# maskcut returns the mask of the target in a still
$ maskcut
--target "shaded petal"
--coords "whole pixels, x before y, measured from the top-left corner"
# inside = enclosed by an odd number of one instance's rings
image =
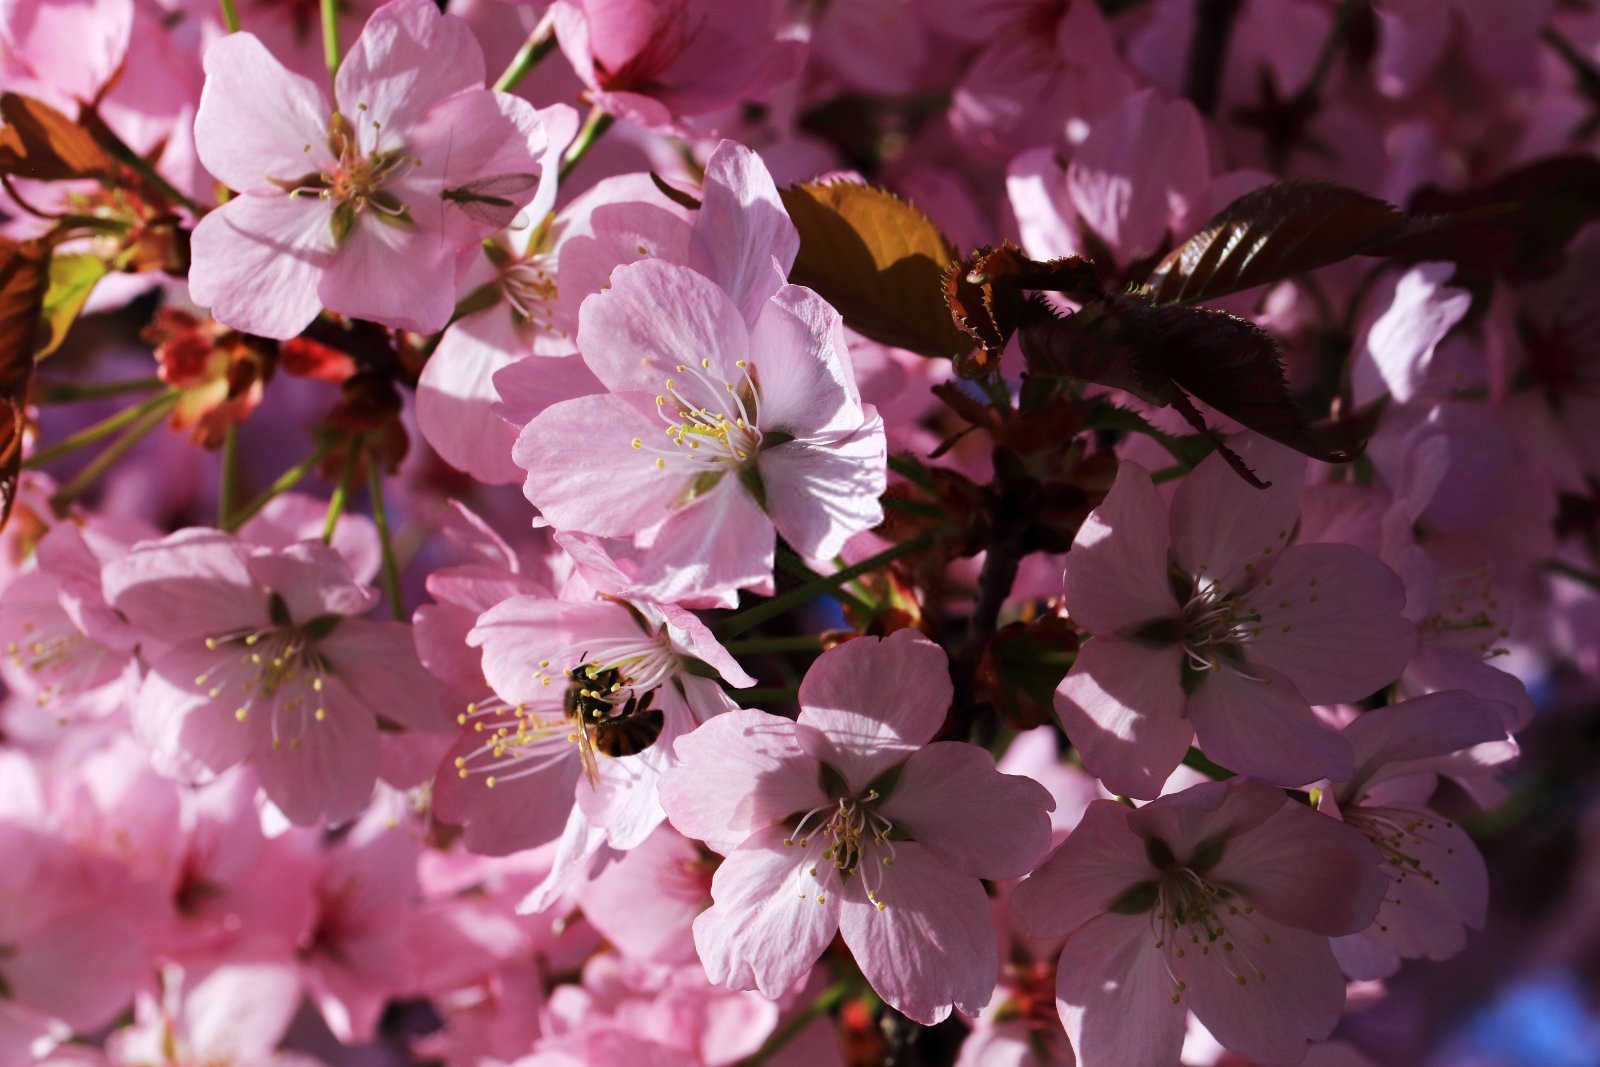
[[[357,215],[357,221],[331,258],[317,286],[317,295],[324,306],[344,314],[426,334],[440,331],[448,324],[455,305],[455,248],[446,242],[444,233],[427,219],[419,219],[416,226],[387,222],[372,208]],[[414,214],[427,210],[428,204],[408,203]]]
[[[1217,453],[1208,457],[1180,482],[1172,500],[1171,527],[1173,555],[1185,572],[1196,578],[1207,578],[1225,590],[1240,589],[1261,573],[1272,556],[1285,548],[1294,529],[1306,463],[1305,456],[1256,435],[1248,434],[1231,438],[1228,443],[1270,487],[1264,490],[1256,489],[1239,477]]]
[[[1345,1008],[1345,984],[1326,938],[1258,917],[1229,933],[1235,951],[1189,952],[1174,962],[1174,970],[1187,985],[1183,996],[1189,1008],[1225,1047],[1263,1063],[1296,1063],[1304,1056],[1306,1041],[1327,1037]]]
[[[1186,1011],[1173,1000],[1173,981],[1151,931],[1148,916],[1105,914],[1088,921],[1064,945],[1056,982],[1056,1006],[1080,1067],[1161,1067],[1177,1062],[1183,1040]]]
[[[287,743],[269,745],[253,759],[263,789],[290,821],[298,825],[343,821],[360,813],[370,799],[378,768],[378,734],[375,721],[337,679],[329,679],[324,692],[328,714],[323,721],[309,721],[298,737]]]
[[[817,760],[805,751],[797,735],[811,731],[787,719],[756,710],[739,710],[716,716],[676,741],[674,751],[680,764],[666,772],[659,786],[660,801],[674,827],[686,836],[702,840],[718,852],[730,853],[755,832],[801,812],[826,804],[829,800],[820,785]]]
[[[291,181],[308,174],[331,170],[335,162],[326,146],[331,107],[326,95],[311,80],[288,71],[253,34],[236,32],[213,40],[204,55],[205,80],[194,122],[195,148],[204,167],[225,185],[243,194],[276,194],[282,192],[269,178]]]
[[[480,747],[483,736],[468,729],[454,745],[434,778],[432,796],[433,813],[442,821],[465,828],[464,841],[469,852],[482,855],[504,855],[546,844],[560,835],[573,809],[575,790],[582,772],[576,744],[566,744],[539,772],[519,774],[512,769],[498,776],[492,789],[483,775],[461,776],[453,763],[456,758],[466,758]]]
[[[244,194],[203,216],[191,236],[190,296],[198,304],[209,308],[217,320],[243,331],[279,339],[293,338],[316,318],[322,306],[317,287],[333,251],[331,202],[318,198]]]
[[[841,903],[839,893],[816,891],[816,882],[804,872],[816,857],[798,847],[784,845],[782,829],[772,828],[754,834],[719,866],[712,880],[713,906],[696,917],[693,926],[695,945],[710,982],[733,989],[756,989],[770,999],[788,992],[810,969],[838,928]],[[821,850],[820,842],[810,851]]]
[[[1088,806],[1081,820],[1066,840],[1032,875],[1018,885],[1012,896],[1012,910],[1019,931],[1032,940],[1054,940],[1069,934],[1104,912],[1119,895],[1140,882],[1151,880],[1155,873],[1146,856],[1142,839],[1128,827],[1128,808],[1112,800],[1098,800]]]
[[[816,732],[801,738],[813,755],[842,775],[854,791],[862,792],[871,780],[925,745],[942,724],[953,694],[945,651],[916,631],[907,627],[885,638],[861,637],[828,650],[815,660],[799,686],[800,723]]]
[[[1392,776],[1431,770],[1446,757],[1481,742],[1501,740],[1506,736],[1498,705],[1461,690],[1449,690],[1373,709],[1360,715],[1345,728],[1344,737],[1351,743],[1357,765],[1355,788],[1359,790]]]
[[[1054,708],[1068,737],[1083,756],[1085,768],[1102,779],[1110,790],[1129,796],[1148,798],[1158,796],[1166,779],[1181,761],[1193,736],[1181,683],[1182,650],[1177,645],[1157,648],[1112,637],[1094,637],[1081,646],[1072,667],[1055,692]]]
[[[371,713],[417,731],[437,731],[452,728],[455,720],[447,702],[447,695],[422,666],[415,651],[411,626],[397,622],[347,619],[318,644],[321,651],[357,701]]]
[[[1282,791],[1249,779],[1236,778],[1223,782],[1207,781],[1164,796],[1128,814],[1129,827],[1143,837],[1161,839],[1181,862],[1189,863],[1201,844],[1230,838],[1264,822],[1288,802]]]
[[[495,373],[527,355],[507,307],[499,304],[456,320],[446,331],[424,367],[416,389],[416,416],[423,436],[447,463],[491,485],[518,482],[523,472],[510,458],[518,430],[493,411],[501,396],[495,387]]]
[[[1112,488],[1079,528],[1065,564],[1065,605],[1074,622],[1096,634],[1108,634],[1152,620],[1177,617],[1179,608],[1168,580],[1168,513],[1145,469],[1132,461],[1120,462]]]
[[[1246,604],[1260,616],[1245,652],[1250,664],[1261,663],[1285,674],[1309,703],[1322,704],[1361,700],[1399,677],[1416,646],[1415,628],[1401,615],[1405,602],[1404,586],[1396,574],[1376,558],[1352,546],[1335,544],[1295,545],[1284,551],[1268,580],[1246,597]]]
[[[1233,887],[1271,919],[1330,937],[1364,929],[1375,915],[1387,882],[1379,868],[1380,853],[1355,829],[1298,803],[1285,803],[1264,822],[1228,837],[1220,859],[1207,875],[1213,881]]]
[[[237,670],[238,678],[218,673],[219,660],[233,661],[232,653],[207,649],[202,639],[196,639],[173,647],[152,663],[132,707],[132,721],[137,734],[166,766],[191,778],[199,767],[216,772],[247,759],[268,740],[266,717],[250,716],[242,724],[234,715],[244,680],[254,681],[254,671]],[[213,685],[220,691],[215,699],[207,695]],[[206,683],[196,684],[198,678],[206,678]]]
[[[1279,785],[1295,787],[1324,778],[1343,781],[1355,770],[1349,743],[1320,720],[1290,682],[1277,673],[1255,666],[1256,676],[1247,677],[1225,665],[1210,671],[1189,698],[1188,709],[1200,747],[1210,758],[1228,769]]]
[[[783,285],[759,310],[750,332],[750,355],[756,368],[760,394],[760,426],[765,430],[780,429],[797,436],[855,431],[861,426],[864,416],[839,313],[813,291],[797,285]]]
[[[998,973],[996,942],[988,898],[978,878],[950,869],[941,856],[913,842],[899,842],[894,846],[892,866],[880,866],[882,881],[874,893],[882,909],[867,898],[865,880],[874,876],[861,869],[846,883],[839,912],[839,930],[868,981],[883,1000],[914,1021],[931,1026],[947,1018],[953,1005],[970,1016],[980,1012],[993,993]],[[861,860],[863,867],[883,859],[869,850]]]
[[[880,500],[887,483],[887,450],[882,421],[869,406],[870,417],[857,429],[812,439],[791,441],[760,452],[758,462],[766,510],[784,540],[806,559],[828,559],[840,553],[846,541],[856,533],[875,527],[884,519]]]
[[[748,323],[755,323],[780,276],[787,274],[799,249],[799,236],[784,207],[774,182],[758,154],[735,141],[721,140],[706,161],[701,206],[691,232],[688,264],[720,285],[728,293]],[[781,273],[773,271],[773,259],[777,259]]]
[[[915,752],[902,768],[891,793],[877,810],[914,840],[937,852],[953,869],[972,876],[993,879],[1020,877],[1035,868],[1050,847],[1050,812],[1055,804],[1045,787],[1027,777],[999,773],[989,752],[975,745],[958,742],[934,742]]]

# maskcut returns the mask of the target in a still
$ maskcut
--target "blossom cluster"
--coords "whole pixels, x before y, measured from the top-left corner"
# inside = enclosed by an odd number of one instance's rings
[[[604,0],[287,3],[4,0],[0,42],[0,1067],[335,1067],[375,1053],[456,1067],[675,1064],[1352,1065],[1384,1060],[1342,1028],[1413,961],[1453,958],[1489,916],[1489,871],[1470,830],[1495,816],[1550,678],[1600,692],[1600,337],[1591,290],[1600,258],[1600,16],[1550,0],[1247,0],[1233,5],[1171,0]]]

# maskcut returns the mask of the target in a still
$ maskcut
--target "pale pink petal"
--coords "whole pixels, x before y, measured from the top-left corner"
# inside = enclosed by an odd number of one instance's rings
[[[1211,177],[1205,125],[1189,101],[1168,99],[1156,89],[1145,89],[1126,97],[1114,111],[1097,121],[1066,169],[1066,192],[1080,220],[1104,241],[1120,262],[1128,262],[1156,250],[1175,221],[1191,213],[1191,206],[1200,200]]]
[[[1231,770],[1283,786],[1298,786],[1324,778],[1344,781],[1355,769],[1349,743],[1315,716],[1306,702],[1284,676],[1257,666],[1249,678],[1224,664],[1208,673],[1188,699],[1188,710],[1200,748],[1214,761]]]
[[[784,830],[771,827],[752,836],[723,862],[714,875],[711,892],[715,904],[695,918],[693,926],[695,944],[709,981],[733,989],[756,989],[771,999],[782,995],[808,972],[838,929],[841,903],[838,893],[819,893],[805,868],[814,859],[798,847],[784,845]]]
[[[1186,1010],[1173,1000],[1174,982],[1151,928],[1148,915],[1104,914],[1083,924],[1064,945],[1056,982],[1056,1006],[1080,1067],[1122,1067],[1176,1064],[1183,1039]]]
[[[26,937],[9,947],[4,967],[7,998],[65,1021],[74,1030],[89,1031],[109,1022],[128,1001],[147,961],[138,926],[112,909],[79,907],[31,926]]]
[[[455,307],[455,248],[428,219],[415,226],[385,221],[377,211],[369,209],[357,216],[357,221],[328,262],[317,284],[317,298],[331,310],[419,333],[433,333],[445,328]],[[407,203],[414,215],[429,208],[426,203]]]
[[[728,295],[712,281],[685,267],[658,260],[644,260],[617,268],[611,275],[611,288],[585,300],[580,310],[577,343],[584,360],[607,387],[615,391],[638,390],[661,394],[671,378],[692,402],[703,395],[710,401],[709,389],[699,386],[697,374],[725,384],[738,382],[746,372],[737,364],[750,358],[748,327]],[[659,421],[652,436],[658,440],[662,433]],[[694,372],[675,370],[693,363]]]
[[[1012,896],[1012,910],[1019,931],[1032,940],[1053,940],[1063,937],[1109,909],[1109,905],[1131,887],[1154,879],[1156,873],[1146,856],[1143,842],[1127,825],[1128,808],[1111,800],[1097,800],[1087,808],[1081,821],[1065,841],[1031,876],[1018,885]]]
[[[1072,667],[1055,692],[1054,707],[1069,738],[1082,755],[1085,767],[1118,793],[1143,798],[1158,796],[1167,777],[1183,758],[1194,732],[1186,711],[1186,699],[1181,684],[1182,649],[1178,646],[1156,647],[1110,637],[1094,637],[1081,646]]]
[[[1379,868],[1380,855],[1359,832],[1333,818],[1296,803],[1286,803],[1262,823],[1227,838],[1219,860],[1206,877],[1236,889],[1265,915],[1276,921],[1332,937],[1361,930],[1372,920],[1388,883]]]
[[[1398,677],[1416,646],[1415,628],[1400,614],[1405,604],[1405,589],[1396,574],[1376,558],[1348,545],[1315,544],[1292,546],[1283,552],[1267,581],[1249,594],[1245,603],[1260,615],[1244,654],[1250,664],[1262,664],[1285,674],[1308,703],[1325,704],[1361,700]]]
[[[685,493],[692,474],[667,462],[666,468],[657,468],[658,455],[632,442],[663,444],[662,423],[656,414],[653,398],[643,393],[602,394],[563,401],[544,410],[524,428],[517,440],[512,458],[527,471],[523,492],[554,527],[606,536],[629,535],[661,521]]]
[[[1228,932],[1234,951],[1189,952],[1174,962],[1174,970],[1187,984],[1183,1000],[1225,1047],[1264,1063],[1295,1063],[1303,1057],[1307,1040],[1328,1037],[1344,1009],[1345,985],[1326,938],[1284,925],[1258,915],[1243,923],[1229,923]]]
[[[1401,403],[1411,401],[1427,384],[1436,346],[1465,315],[1473,299],[1469,292],[1444,285],[1455,271],[1453,262],[1418,263],[1403,274],[1390,277],[1369,300],[1372,307],[1381,309],[1358,334],[1354,362],[1351,368],[1354,402],[1361,407],[1386,394]]]
[[[320,539],[325,526],[328,509],[327,501],[304,493],[288,492],[274,498],[255,516],[239,528],[237,535],[240,540],[255,546],[283,549],[297,542]],[[358,584],[370,583],[377,575],[381,564],[381,546],[374,523],[367,516],[346,510],[338,519],[330,545],[345,562],[351,579]]]
[[[296,738],[279,744],[270,744],[252,759],[266,795],[297,825],[311,825],[320,821],[339,822],[357,815],[370,798],[378,767],[378,734],[373,718],[359,707],[359,702],[337,678],[328,680],[324,693],[329,712],[323,720],[309,722]]]
[[[652,256],[673,263],[687,262],[690,225],[682,208],[660,196],[659,192],[634,187],[630,174],[603,180],[566,210],[560,216],[565,219],[587,202],[588,218],[579,217],[574,225],[588,224],[586,229],[563,239],[558,256],[558,298],[563,320],[579,322],[581,305],[587,297],[608,288],[614,269]]]
[[[706,599],[736,588],[748,588],[770,596],[776,535],[771,521],[735,476],[725,475],[714,488],[674,514],[651,533],[640,560],[636,581],[639,594],[665,603]]]
[[[1055,802],[1041,785],[1027,777],[998,773],[991,755],[979,746],[957,742],[935,742],[915,752],[902,768],[888,799],[878,807],[880,814],[937,854],[952,869],[976,877],[995,879],[1020,877],[1036,867],[1051,845],[1049,813]]]
[[[493,406],[501,400],[495,385],[494,373],[526,356],[508,308],[499,304],[465,316],[449,326],[424,368],[416,389],[418,426],[427,441],[449,464],[491,485],[517,482],[523,474],[511,457],[518,429],[494,413]]]
[[[1173,555],[1186,574],[1231,591],[1247,585],[1262,573],[1274,554],[1284,550],[1294,529],[1306,461],[1303,455],[1253,434],[1231,439],[1229,444],[1270,488],[1255,489],[1236,474],[1217,453],[1207,458],[1180,482],[1172,501],[1171,529]]]
[[[861,869],[846,884],[838,914],[840,932],[874,991],[899,1012],[929,1027],[948,1017],[953,1006],[970,1015],[981,1011],[994,989],[998,970],[997,951],[988,898],[977,878],[951,869],[940,854],[909,841],[894,844],[892,866],[880,866],[882,883],[874,887],[878,905],[866,896],[873,874]],[[881,857],[870,850],[862,859],[862,865],[878,863]]]
[[[460,775],[453,760],[468,757],[482,745],[482,735],[466,730],[444,760],[432,786],[433,813],[443,822],[464,827],[464,843],[472,853],[500,856],[546,844],[560,835],[573,809],[575,790],[580,780],[581,768],[575,743],[537,773],[518,774],[510,771],[497,777],[493,786],[487,786],[485,775]]]
[[[498,92],[466,92],[439,103],[407,135],[407,144],[428,145],[433,150],[420,167],[403,173],[396,184],[417,190],[429,199],[419,202],[434,218],[415,218],[423,227],[437,226],[451,248],[461,248],[515,222],[516,212],[536,195],[547,137],[538,113],[525,99]],[[511,201],[511,207],[496,208],[492,218],[473,218],[459,204],[439,198],[442,190],[467,187],[470,193],[473,183],[497,178],[507,185],[498,195]],[[531,227],[539,220],[525,216],[523,225]]]
[[[203,166],[225,185],[243,194],[280,195],[282,190],[268,179],[292,182],[304,176],[331,169],[335,162],[326,146],[331,107],[325,94],[310,80],[287,71],[253,34],[239,33],[218,37],[206,50],[204,61],[206,76],[195,118],[195,146]]]
[[[447,696],[423,667],[415,653],[411,628],[399,622],[346,619],[317,644],[334,673],[342,680],[356,700],[374,715],[420,732],[449,729],[453,724],[454,710],[447,707]]]
[[[564,673],[595,653],[596,657],[618,644],[642,644],[646,636],[626,607],[609,600],[563,601],[537,596],[522,595],[506,599],[483,613],[468,637],[469,644],[483,648],[483,674],[497,694],[508,701],[534,704],[559,702],[565,684]]]
[[[691,233],[688,265],[715,281],[727,292],[748,323],[755,323],[773,290],[775,258],[786,275],[799,248],[799,236],[784,207],[769,173],[756,152],[734,141],[722,140],[706,161],[701,207]]]
[[[322,306],[318,285],[333,252],[332,203],[319,198],[245,194],[202,217],[191,237],[190,295],[196,303],[209,308],[219,321],[244,331],[282,340],[295,336],[315,319]]]
[[[829,802],[820,785],[818,761],[806,752],[797,736],[811,731],[781,717],[755,710],[739,710],[714,717],[674,743],[679,764],[664,775],[659,786],[660,801],[674,827],[686,836],[705,841],[714,850],[727,854],[757,830]]]
[[[268,732],[270,725],[265,716],[250,716],[242,722],[235,715],[243,683],[254,680],[255,672],[238,665],[237,677],[218,673],[219,660],[237,658],[208,648],[198,639],[173,647],[152,663],[132,707],[132,722],[140,738],[149,746],[166,767],[193,777],[201,767],[216,772],[247,759],[264,744],[270,743]],[[207,695],[213,684],[219,690],[217,699]],[[206,677],[207,684],[195,685],[196,678]],[[231,682],[233,693],[225,692]]]
[[[438,103],[455,94],[470,90],[483,90],[486,69],[481,48],[465,20],[441,14],[431,0],[392,0],[376,10],[340,65],[335,84],[335,96],[340,109],[357,130],[363,150],[392,147]]]
[[[815,730],[807,747],[813,755],[842,775],[853,790],[861,791],[879,774],[903,760],[931,740],[949,709],[953,691],[945,651],[915,630],[906,627],[885,638],[861,637],[830,649],[815,660],[800,684],[798,699],[801,711],[798,722]]]
[[[759,421],[763,430],[780,430],[796,436],[855,430],[861,425],[863,415],[853,367],[843,335],[840,314],[813,291],[799,286],[783,285],[757,311],[750,333],[750,350],[759,389]]]
[[[1356,779],[1365,787],[1394,774],[1408,774],[1430,769],[1432,762],[1485,741],[1498,741],[1506,735],[1497,706],[1461,690],[1450,690],[1392,704],[1363,713],[1346,727],[1343,734],[1352,745],[1357,765]]]
[[[875,527],[884,519],[880,498],[887,484],[886,445],[882,421],[869,406],[870,417],[856,429],[809,439],[791,441],[760,452],[758,460],[765,509],[783,539],[802,556],[809,559],[829,559],[838,554],[852,535]]]
[[[1164,797],[1128,813],[1129,826],[1142,837],[1160,839],[1181,863],[1197,862],[1194,857],[1209,851],[1219,841],[1224,841],[1264,822],[1289,802],[1282,791],[1256,781],[1236,777],[1225,782],[1205,781]]]
[[[517,360],[493,374],[494,388],[501,400],[492,410],[500,417],[519,427],[524,427],[543,410],[561,401],[604,392],[604,387],[578,355],[562,357]],[[517,449],[513,444],[513,460]]]
[[[1153,620],[1176,618],[1179,609],[1168,579],[1168,522],[1166,509],[1145,469],[1132,461],[1120,462],[1111,490],[1080,526],[1065,564],[1065,605],[1074,622],[1095,634],[1109,634]]]
[[[323,615],[351,616],[363,614],[377,602],[377,593],[355,582],[343,557],[334,549],[317,539],[293,543],[280,549],[251,548],[244,562],[256,586],[281,599],[290,619],[298,625]]]
[[[693,919],[709,902],[709,873],[696,846],[666,825],[658,828],[642,843],[605,868],[583,889],[580,902],[585,915],[600,933],[615,944],[627,946],[629,957],[670,964],[690,963],[696,958],[690,930]]]
[[[1045,147],[1027,149],[1011,161],[1006,174],[1007,196],[1020,230],[1023,248],[1032,258],[1044,260],[1081,254],[1084,250],[1076,230],[1076,211],[1065,197],[1065,173],[1053,149]]]
[[[749,675],[717,639],[709,627],[695,614],[677,605],[661,604],[655,606],[670,625],[683,633],[674,640],[687,647],[694,656],[713,668],[728,682],[736,687],[743,688],[755,685],[755,678]]]
[[[186,991],[182,1010],[183,1031],[194,1054],[208,1061],[233,1062],[270,1054],[277,1046],[300,1004],[302,992],[298,971],[291,963],[230,963],[210,973]]]

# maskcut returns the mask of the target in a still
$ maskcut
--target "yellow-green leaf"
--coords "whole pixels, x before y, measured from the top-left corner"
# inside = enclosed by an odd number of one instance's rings
[[[952,358],[967,354],[975,344],[953,321],[943,298],[943,274],[959,260],[951,243],[920,210],[886,190],[855,182],[809,182],[788,187],[780,195],[800,234],[800,247],[789,280],[814,289],[840,311],[847,325],[870,339],[930,356]]]
[[[97,256],[88,253],[54,254],[49,265],[49,282],[42,306],[42,319],[47,332],[42,344],[35,354],[35,360],[43,359],[59,347],[96,284],[107,272],[106,264]]]

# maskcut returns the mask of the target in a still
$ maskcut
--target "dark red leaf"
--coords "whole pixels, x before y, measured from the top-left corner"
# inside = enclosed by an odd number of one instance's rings
[[[22,177],[47,181],[101,177],[110,170],[111,160],[86,130],[46,103],[18,93],[7,92],[0,96],[0,116],[6,123],[0,130],[0,171]]]
[[[27,394],[32,378],[43,303],[48,284],[50,248],[39,240],[19,242],[0,237],[0,528],[10,516],[19,477]]]

